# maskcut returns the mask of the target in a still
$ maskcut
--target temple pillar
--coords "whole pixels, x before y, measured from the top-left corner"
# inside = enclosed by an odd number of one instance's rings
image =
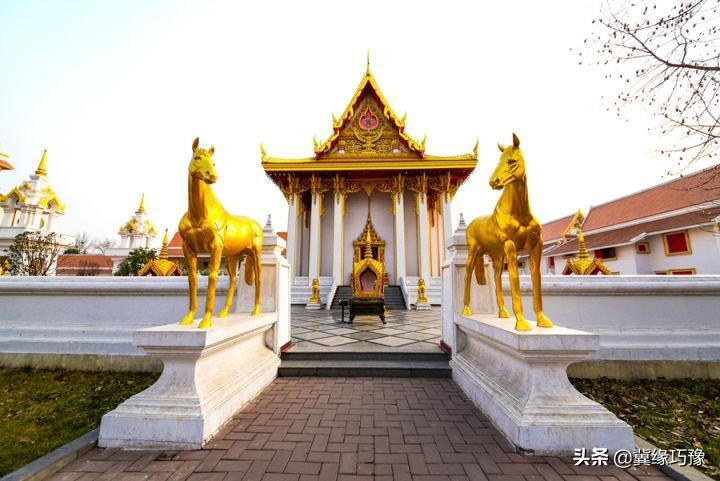
[[[289,266],[290,274],[290,285],[292,285],[297,272],[295,263],[297,244],[297,232],[298,216],[300,209],[300,199],[298,193],[291,193],[287,195],[288,205],[287,239],[287,247],[286,255]]]
[[[401,190],[393,195],[393,211],[395,215],[394,224],[394,238],[395,242],[394,246],[395,256],[395,271],[396,283],[399,283],[401,278],[406,277],[405,242],[405,226],[404,203],[404,195]]]
[[[334,213],[333,228],[333,270],[332,268],[334,282],[341,286],[344,282],[343,276],[344,250],[343,242],[344,222],[345,195],[339,192],[335,192],[333,208]]]
[[[310,206],[310,233],[309,256],[308,277],[311,284],[313,279],[319,278],[320,272],[321,227],[322,201],[322,194],[313,191]]]
[[[427,195],[425,191],[416,192],[416,206],[417,216],[418,238],[418,258],[419,264],[418,269],[419,277],[428,282],[430,278],[429,237],[429,227],[428,214]]]
[[[442,246],[443,246],[443,258],[447,257],[447,239],[454,234],[453,230],[451,206],[452,196],[450,192],[444,191],[446,192],[441,192],[440,196],[443,221]]]

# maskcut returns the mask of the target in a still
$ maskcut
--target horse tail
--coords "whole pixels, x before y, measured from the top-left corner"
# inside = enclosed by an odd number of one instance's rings
[[[476,280],[479,285],[486,285],[486,280],[484,262],[484,254],[479,254],[476,260],[475,259],[475,264],[474,268]]]

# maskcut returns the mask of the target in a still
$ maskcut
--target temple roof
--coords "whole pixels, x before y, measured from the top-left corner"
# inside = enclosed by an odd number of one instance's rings
[[[425,151],[425,137],[420,142],[405,132],[405,116],[399,117],[390,106],[377,83],[370,69],[369,64],[360,83],[340,118],[333,116],[332,133],[324,142],[314,141],[314,156],[305,158],[277,158],[269,156],[261,144],[262,165],[268,174],[275,173],[331,171],[427,170],[464,169],[463,176],[468,175],[475,168],[477,161],[477,142],[473,151],[465,154],[450,156],[427,155]]]

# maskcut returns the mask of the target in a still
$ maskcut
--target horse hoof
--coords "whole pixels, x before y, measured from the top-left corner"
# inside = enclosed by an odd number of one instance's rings
[[[259,306],[255,306],[252,311],[251,315],[253,316],[257,316],[261,314],[261,311]]]
[[[219,318],[227,317],[228,315],[228,310],[223,310],[216,316]]]
[[[515,330],[520,331],[528,331],[533,330],[531,326],[527,321],[523,320],[516,320]]]
[[[183,318],[182,318],[180,322],[178,323],[181,325],[189,325],[193,324],[193,320],[194,321],[192,316],[187,316]]]
[[[547,328],[554,327],[554,325],[550,319],[545,316],[545,315],[541,314],[537,319],[537,326]]]
[[[498,316],[500,318],[510,318],[510,315],[507,310],[503,308],[503,309],[500,310]]]
[[[212,323],[211,320],[204,320],[199,323],[198,328],[202,329],[206,329],[211,327]]]
[[[472,315],[472,312],[469,306],[464,306],[462,313],[463,316],[468,316]]]

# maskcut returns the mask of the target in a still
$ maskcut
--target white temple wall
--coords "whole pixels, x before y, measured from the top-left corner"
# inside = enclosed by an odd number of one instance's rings
[[[324,213],[321,218],[320,272],[320,276],[333,276],[333,231],[334,209],[334,194],[331,190],[323,196],[323,203]]]
[[[612,272],[616,272],[625,275],[639,274],[634,256],[635,256],[634,247],[633,245],[629,245],[625,246],[619,246],[615,248],[616,256],[616,260],[610,260],[602,259],[605,264]],[[590,257],[594,256],[594,252],[590,251]]]
[[[350,284],[350,275],[352,271],[353,243],[363,231],[367,218],[367,194],[363,191],[347,195],[345,203],[346,211],[344,222],[344,272],[342,283],[346,285]],[[390,194],[377,191],[372,192],[370,211],[374,228],[385,244],[385,266],[390,282],[394,284],[395,278],[394,224]],[[332,242],[329,250],[330,262],[332,264]],[[332,213],[332,207],[328,210]]]
[[[348,194],[345,201],[345,205],[346,211],[344,219],[344,260],[342,285],[350,285],[350,275],[352,271],[353,251],[353,242],[361,233],[364,227],[367,216],[367,195],[362,189],[360,192]]]
[[[701,228],[687,229],[690,240],[691,254],[666,256],[662,235],[654,235],[645,240],[650,243],[651,253],[637,256],[648,257],[649,271],[643,273],[652,274],[656,271],[665,271],[669,269],[678,269],[695,268],[697,274],[720,274],[720,237],[712,231],[710,226],[705,226]]]
[[[417,223],[417,219],[415,197],[412,192],[406,191],[404,198],[405,226],[406,266],[406,275],[410,277],[415,277],[419,275],[418,272]]]

